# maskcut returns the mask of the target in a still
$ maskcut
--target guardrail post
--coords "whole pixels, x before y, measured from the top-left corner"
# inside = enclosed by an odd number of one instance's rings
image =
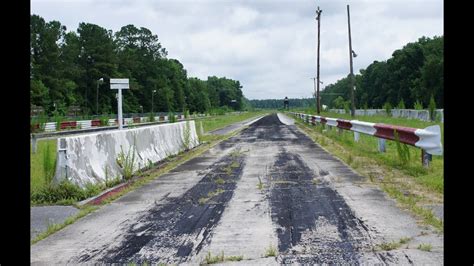
[[[203,128],[202,121],[200,121],[200,135],[204,135],[204,132]]]
[[[56,168],[54,177],[54,181],[58,182],[62,181],[63,178],[68,178],[67,167],[67,163],[66,165],[67,159],[67,144],[64,138],[58,138],[57,141],[57,148],[58,146],[57,157]]]
[[[421,157],[422,161],[422,165],[427,168],[429,167],[430,163],[432,160],[432,155],[428,153],[423,149],[422,150]]]
[[[338,130],[338,134],[341,135],[343,134],[343,129],[341,128],[337,128]]]
[[[360,133],[358,132],[354,132],[354,140],[355,142],[359,142],[360,137]]]
[[[31,140],[32,142],[32,153],[35,154],[37,150],[37,138],[35,134],[32,134]]]
[[[378,148],[379,152],[386,152],[386,140],[381,138],[379,138],[378,141]]]

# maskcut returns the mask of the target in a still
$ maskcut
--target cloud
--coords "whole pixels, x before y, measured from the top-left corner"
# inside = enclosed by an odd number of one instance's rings
[[[310,78],[316,76],[316,60],[317,22],[315,18],[315,10],[318,5],[323,11],[321,17],[321,42],[320,75],[325,87],[349,74],[349,57],[347,19],[347,4],[350,4],[352,41],[353,49],[359,55],[354,60],[354,73],[366,67],[375,60],[381,61],[389,58],[394,50],[399,49],[408,42],[412,42],[423,36],[443,35],[443,2],[439,0],[411,1],[407,0],[391,1],[385,0],[355,1],[265,0],[256,1],[246,0],[208,0],[196,1],[186,0],[164,1],[140,0],[136,1],[128,0],[83,1],[75,0],[31,0],[31,13],[40,15],[47,20],[57,20],[66,25],[69,30],[76,30],[80,22],[95,23],[114,32],[129,24],[150,29],[158,38],[169,53],[168,57],[178,59],[187,70],[189,76],[205,79],[213,75],[237,79],[241,82],[245,96],[251,99],[310,97],[313,92],[313,82]]]

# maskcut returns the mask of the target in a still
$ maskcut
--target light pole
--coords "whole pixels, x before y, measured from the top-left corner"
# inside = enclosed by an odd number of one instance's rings
[[[141,117],[143,117],[143,107],[144,106],[140,105],[141,113]]]
[[[151,111],[153,115],[154,100],[154,94],[156,91],[157,90],[153,90],[152,93],[152,102]]]
[[[353,64],[353,56],[354,58],[358,55],[352,50],[351,37],[350,20],[349,5],[347,5],[348,25],[349,41],[349,45],[350,65],[350,81],[351,101],[351,117],[355,117],[355,108],[354,89],[354,83]]]
[[[317,88],[316,102],[317,106],[317,113],[319,116],[320,112],[320,103],[319,94],[320,74],[320,30],[320,22],[321,18],[320,18],[322,10],[319,9],[319,5],[316,11],[317,16],[316,19],[318,22],[318,34],[317,53],[317,81],[318,79]]]
[[[98,95],[99,83],[102,82],[103,82],[103,78],[100,78],[97,82],[96,97],[96,114],[98,114]]]

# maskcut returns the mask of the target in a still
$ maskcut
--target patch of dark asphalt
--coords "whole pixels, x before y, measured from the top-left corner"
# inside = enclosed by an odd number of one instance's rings
[[[212,170],[202,178],[199,182],[180,197],[168,197],[165,203],[152,207],[142,214],[134,225],[126,230],[119,245],[110,249],[105,248],[100,256],[98,252],[86,252],[78,257],[78,262],[87,262],[97,255],[101,257],[97,260],[103,263],[127,263],[131,262],[138,263],[184,263],[192,253],[198,253],[204,244],[208,243],[213,229],[219,221],[227,204],[232,197],[237,181],[241,176],[245,158],[244,154],[237,152],[226,156],[211,166]],[[216,182],[220,178],[226,182]]]
[[[277,225],[278,247],[279,252],[278,263],[301,263],[318,264],[322,263],[349,264],[358,263],[360,256],[359,252],[363,250],[369,250],[371,246],[368,234],[368,228],[354,214],[343,198],[325,181],[320,177],[329,174],[324,170],[315,173],[307,166],[299,155],[288,152],[285,148],[286,145],[304,145],[316,153],[321,160],[338,161],[317,145],[308,137],[302,133],[294,126],[287,126],[280,122],[276,114],[272,114],[261,119],[234,138],[240,138],[244,141],[250,136],[257,136],[249,142],[260,141],[274,141],[280,150],[276,160],[270,169],[268,178],[271,184],[268,194],[273,222]],[[341,166],[342,172],[351,171]],[[312,180],[319,177],[318,181]],[[296,134],[297,139],[293,139]]]
[[[299,155],[289,153],[283,148],[270,171],[272,185],[270,191],[270,202],[272,219],[278,226],[277,233],[279,240],[278,248],[281,255],[281,263],[358,263],[359,259],[358,250],[368,246],[363,244],[367,234],[366,230],[360,223],[342,197],[324,181],[319,181],[316,185],[311,181],[317,177],[313,172],[302,160]],[[301,252],[306,256],[299,256]]]

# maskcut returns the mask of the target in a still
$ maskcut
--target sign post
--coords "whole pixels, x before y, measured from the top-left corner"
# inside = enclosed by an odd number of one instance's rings
[[[118,117],[119,129],[120,131],[123,127],[122,108],[122,89],[129,89],[129,79],[110,79],[110,83],[111,89],[118,89]]]

